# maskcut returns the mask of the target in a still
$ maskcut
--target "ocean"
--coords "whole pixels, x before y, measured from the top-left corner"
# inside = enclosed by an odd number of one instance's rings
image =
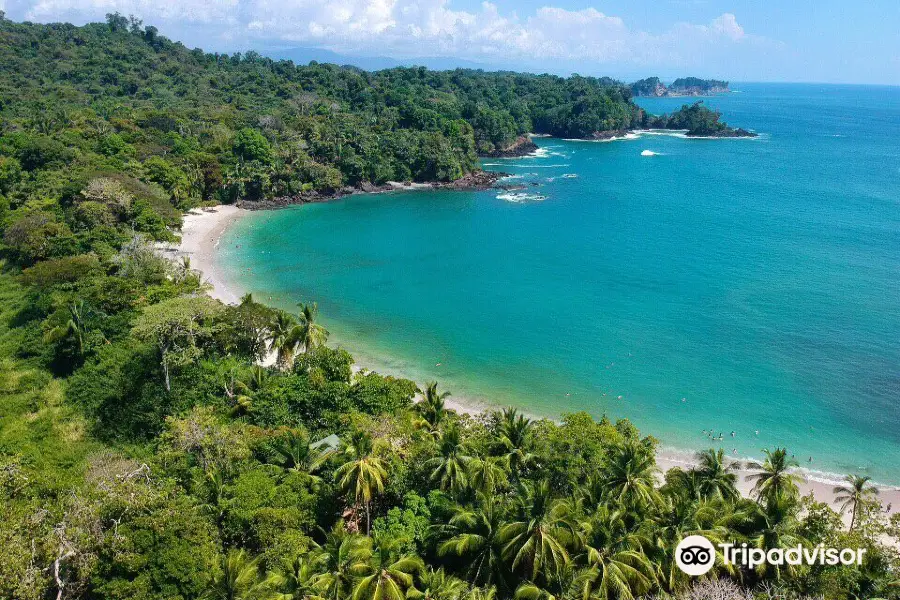
[[[253,214],[236,222],[222,238],[217,262],[230,282],[267,302],[291,309],[300,301],[316,301],[333,340],[370,364],[423,381],[435,379],[458,398],[493,406],[516,405],[529,414],[556,418],[574,410],[629,419],[668,448],[687,450],[721,446],[732,457],[760,457],[764,448],[785,446],[805,467],[825,478],[848,472],[866,474],[883,483],[900,484],[900,110],[900,88],[894,87],[733,83],[734,93],[703,99],[731,124],[760,132],[756,139],[688,139],[679,135],[646,134],[608,143],[541,138],[536,157],[485,161],[485,168],[511,173],[503,182],[523,189],[473,192],[411,191],[349,197],[333,202]],[[691,98],[637,99],[650,112],[669,112]]]

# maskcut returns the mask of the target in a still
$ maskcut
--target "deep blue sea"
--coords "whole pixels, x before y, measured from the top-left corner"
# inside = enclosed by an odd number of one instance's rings
[[[900,484],[900,87],[733,83],[734,93],[705,99],[730,124],[759,131],[760,138],[706,140],[654,134],[609,143],[541,139],[538,157],[486,161],[485,167],[514,174],[503,183],[525,186],[516,191],[454,192],[423,191],[354,196],[334,202],[252,214],[229,229],[221,245],[220,263],[236,285],[289,309],[299,301],[317,301],[335,342],[383,368],[425,380],[434,378],[459,397],[495,405],[518,405],[531,414],[552,417],[579,410],[628,418],[668,447],[692,449],[721,445],[730,455],[758,457],[763,447],[786,446],[805,467],[830,473],[867,473],[880,482]],[[671,112],[685,99],[639,99],[650,112]],[[711,442],[702,430],[724,432],[724,442]]]

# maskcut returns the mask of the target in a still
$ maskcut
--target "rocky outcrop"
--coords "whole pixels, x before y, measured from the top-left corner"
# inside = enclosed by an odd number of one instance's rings
[[[608,140],[623,137],[627,135],[630,131],[623,129],[619,130],[610,130],[598,131],[594,132],[586,139],[599,140]]]
[[[537,150],[538,146],[527,136],[519,136],[513,143],[506,147],[497,149],[483,154],[484,157],[493,158],[510,158],[526,156]]]

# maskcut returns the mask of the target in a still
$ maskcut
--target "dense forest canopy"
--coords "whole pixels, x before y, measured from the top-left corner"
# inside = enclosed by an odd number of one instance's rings
[[[65,158],[71,177],[88,177],[98,170],[115,169],[158,184],[182,198],[195,197],[228,201],[235,198],[293,194],[305,189],[326,189],[363,182],[451,180],[477,168],[477,155],[514,142],[518,135],[531,131],[570,137],[629,127],[642,113],[630,100],[628,90],[611,79],[471,71],[434,72],[423,68],[398,68],[373,73],[327,64],[295,65],[289,61],[273,61],[254,52],[231,55],[210,54],[189,49],[160,35],[155,28],[114,14],[107,22],[77,27],[67,24],[35,25],[0,21],[0,66],[5,74],[0,85],[0,111],[7,131],[17,124],[35,131],[5,144],[47,145],[45,156],[26,157],[25,171]]]
[[[529,419],[513,409],[466,416],[449,409],[444,389],[354,368],[352,355],[331,346],[315,305],[307,299],[293,313],[268,307],[249,296],[228,307],[210,298],[189,260],[174,262],[161,257],[156,244],[176,239],[183,209],[204,203],[387,178],[450,178],[476,165],[476,153],[541,128],[561,135],[632,126],[638,113],[622,88],[610,80],[400,68],[373,74],[326,65],[301,67],[256,56],[217,56],[185,48],[118,14],[86,27],[0,23],[0,512],[0,597],[19,599],[426,600],[628,600],[639,597],[708,599],[785,598],[900,598],[897,516],[887,520],[868,478],[850,477],[838,493],[847,526],[831,507],[800,496],[795,462],[784,448],[770,451],[754,471],[753,497],[740,497],[733,463],[715,448],[699,454],[697,467],[658,472],[655,439],[641,435],[631,423],[571,413],[558,422]],[[742,568],[718,563],[705,579],[692,581],[675,566],[674,549],[683,536],[696,533],[768,550],[821,545],[867,549],[864,564]],[[715,127],[698,104],[663,119],[687,119]]]

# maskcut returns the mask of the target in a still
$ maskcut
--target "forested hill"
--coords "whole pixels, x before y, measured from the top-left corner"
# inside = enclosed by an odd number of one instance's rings
[[[65,156],[68,180],[110,168],[162,186],[177,198],[230,201],[236,198],[295,194],[306,189],[327,189],[393,180],[451,181],[477,168],[477,155],[509,147],[523,133],[531,131],[566,137],[585,137],[596,131],[626,129],[643,114],[630,100],[630,91],[611,79],[457,70],[437,73],[423,68],[395,68],[374,73],[327,64],[295,65],[289,61],[273,61],[254,52],[231,55],[205,53],[162,37],[155,28],[112,14],[105,23],[83,25],[0,22],[0,114],[4,147],[39,145],[49,152],[23,168],[45,167],[54,155]]]

